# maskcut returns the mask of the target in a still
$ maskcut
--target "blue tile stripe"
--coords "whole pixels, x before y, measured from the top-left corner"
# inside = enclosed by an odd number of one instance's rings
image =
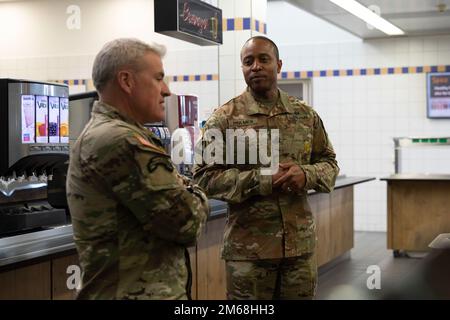
[[[264,34],[267,34],[267,24],[260,20],[249,17],[238,17],[234,18],[224,18],[222,22],[222,27],[224,32],[231,31],[237,31],[250,30],[257,31]]]
[[[243,18],[243,30],[250,30],[251,26],[251,19],[249,18]]]
[[[229,31],[234,31],[235,29],[235,19],[227,19],[226,30]]]
[[[90,79],[64,79],[62,80],[46,80],[49,82],[57,83],[61,83],[69,85],[87,85],[88,83],[92,83],[92,80]]]
[[[183,75],[167,76],[168,81],[171,82],[178,82],[205,81],[216,81],[220,78],[218,74],[196,74],[194,75]]]
[[[197,74],[193,75],[175,75],[167,76],[166,79],[170,82],[185,82],[198,81],[196,82],[203,81],[218,81],[220,75],[216,74]],[[64,79],[60,80],[47,80],[48,82],[59,83],[63,83],[69,85],[91,85],[93,88],[93,83],[92,79]]]
[[[432,66],[398,67],[374,68],[348,69],[337,70],[335,69],[327,70],[291,71],[284,71],[279,75],[279,79],[297,79],[319,77],[334,77],[357,76],[395,75],[402,74],[412,74],[434,72],[450,72],[450,65],[436,65]],[[203,81],[219,81],[219,74],[196,74],[194,75],[177,75],[167,76],[168,82],[180,82]],[[70,85],[92,85],[92,79],[66,79],[62,80],[48,80],[49,82],[62,83]]]
[[[367,68],[345,69],[338,70],[334,69],[328,70],[315,70],[282,72],[278,77],[280,79],[296,79],[303,78],[326,77],[335,77],[358,76],[370,76],[387,75],[410,74],[437,72],[450,72],[450,65],[435,65],[433,66],[419,66],[409,67],[403,66],[399,67]]]

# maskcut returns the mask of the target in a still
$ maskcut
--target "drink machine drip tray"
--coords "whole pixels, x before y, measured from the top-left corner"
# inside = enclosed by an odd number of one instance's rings
[[[16,206],[0,208],[0,236],[6,234],[38,228],[64,224],[67,222],[65,209],[55,209],[48,205],[28,206]]]

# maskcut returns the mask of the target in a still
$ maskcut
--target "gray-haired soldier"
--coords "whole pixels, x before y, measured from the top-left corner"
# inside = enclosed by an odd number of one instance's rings
[[[119,39],[107,43],[96,56],[93,67],[93,80],[101,100],[94,105],[91,118],[72,149],[67,184],[67,194],[73,224],[74,236],[83,274],[79,299],[185,299],[189,296],[187,247],[195,243],[209,211],[207,199],[201,189],[179,174],[156,136],[144,127],[144,123],[164,120],[164,97],[171,94],[163,80],[164,74],[161,58],[164,54],[164,48],[157,45],[149,45],[135,39]]]

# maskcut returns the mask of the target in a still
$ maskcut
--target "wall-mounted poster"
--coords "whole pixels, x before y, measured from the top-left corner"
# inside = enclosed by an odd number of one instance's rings
[[[427,118],[450,118],[450,72],[445,72],[441,73],[427,73]]]

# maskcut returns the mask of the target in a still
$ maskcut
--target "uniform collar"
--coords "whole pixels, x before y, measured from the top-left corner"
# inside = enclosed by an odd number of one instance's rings
[[[122,113],[115,107],[104,102],[99,101],[95,101],[93,106],[92,113],[101,114],[111,118],[112,119],[119,119],[123,121],[136,126],[143,129],[144,128],[141,124],[134,120],[128,117]]]
[[[289,102],[289,97],[287,93],[279,89],[278,89],[280,96],[280,102],[273,108],[269,108],[265,107],[260,103],[256,101],[250,92],[249,88],[243,93],[244,102],[246,106],[247,115],[263,114],[273,116],[278,114],[287,113],[294,113],[293,109]]]

